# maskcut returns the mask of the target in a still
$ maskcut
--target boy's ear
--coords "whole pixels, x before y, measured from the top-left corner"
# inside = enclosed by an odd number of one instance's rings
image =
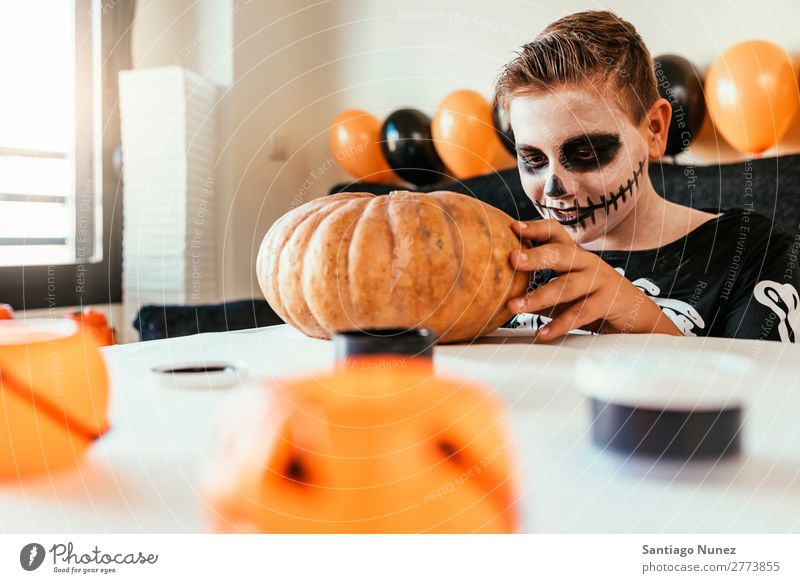
[[[648,112],[644,121],[646,128],[648,143],[648,156],[651,161],[659,161],[664,154],[667,143],[667,139],[672,110],[670,103],[665,98],[660,98],[653,103]]]

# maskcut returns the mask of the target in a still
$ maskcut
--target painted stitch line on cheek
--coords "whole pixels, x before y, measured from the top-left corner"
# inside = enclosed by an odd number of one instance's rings
[[[625,184],[620,185],[620,186],[616,193],[609,193],[609,198],[607,199],[603,196],[601,196],[601,203],[607,215],[610,211],[610,207],[613,205],[614,210],[618,210],[618,201],[621,199],[623,203],[627,200],[627,196],[630,192],[631,197],[633,197],[633,186],[638,187],[639,178],[643,172],[646,159],[642,159],[639,164],[637,169],[633,173],[632,177],[627,180]]]
[[[587,196],[587,204],[589,205],[589,209],[594,207],[594,203],[592,202],[591,197]],[[592,226],[596,225],[596,221],[595,214],[596,213],[592,212],[590,217],[592,222]]]
[[[562,208],[545,205],[533,201],[534,205],[543,217],[553,216],[563,226],[583,226],[586,221],[591,220],[593,225],[598,224],[594,213],[601,208],[607,215],[613,209],[618,211],[620,198],[624,204],[629,194],[632,198],[634,194],[633,188],[639,186],[639,179],[643,173],[647,158],[643,158],[634,170],[630,178],[620,185],[616,192],[600,195],[599,203],[595,203],[588,195],[585,205],[581,205],[580,201],[575,201],[575,206],[568,208]],[[575,213],[573,218],[564,218],[562,213]]]

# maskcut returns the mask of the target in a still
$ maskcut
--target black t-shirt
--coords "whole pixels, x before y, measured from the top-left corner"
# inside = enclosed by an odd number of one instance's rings
[[[800,343],[800,268],[797,263],[800,252],[800,235],[791,237],[763,216],[741,209],[732,209],[703,224],[685,236],[660,248],[640,251],[603,251],[595,253],[631,281],[653,300],[685,335],[774,340]],[[533,314],[518,314],[505,327],[538,329],[550,320],[545,317]],[[544,284],[554,276],[549,270],[537,273],[536,286]]]

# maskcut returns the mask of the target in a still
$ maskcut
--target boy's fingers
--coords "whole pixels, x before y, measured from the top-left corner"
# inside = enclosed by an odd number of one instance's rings
[[[557,221],[550,219],[541,219],[543,220],[523,221],[513,221],[511,224],[512,229],[521,238],[544,242],[551,242],[575,245],[572,239],[564,228]]]
[[[527,249],[512,252],[510,259],[512,266],[516,269],[526,271],[532,271],[540,269],[552,269],[559,273],[565,273],[586,267],[586,254],[570,241],[570,244],[550,243]]]
[[[536,339],[538,340],[549,341],[565,335],[572,330],[594,323],[598,320],[598,315],[590,312],[588,308],[589,298],[582,301],[577,302],[567,308],[537,332]]]
[[[509,300],[508,309],[514,313],[539,313],[549,308],[563,304],[570,303],[587,296],[591,291],[590,287],[591,281],[575,273],[558,277],[526,295]]]

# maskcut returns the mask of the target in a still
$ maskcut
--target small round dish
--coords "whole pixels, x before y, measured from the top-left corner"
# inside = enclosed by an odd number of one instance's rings
[[[216,389],[229,388],[248,380],[248,368],[246,364],[241,362],[234,363],[218,361],[173,363],[152,368],[151,373],[159,385],[170,388],[209,389]]]

